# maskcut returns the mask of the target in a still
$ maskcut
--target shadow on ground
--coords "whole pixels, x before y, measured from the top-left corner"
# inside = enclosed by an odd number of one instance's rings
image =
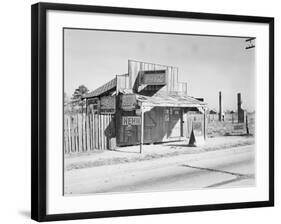
[[[181,165],[181,166],[194,169],[206,171],[211,172],[215,172],[219,173],[228,174],[234,176],[235,178],[217,183],[207,186],[204,188],[209,188],[223,186],[223,185],[239,181],[246,179],[253,179],[255,178],[255,174],[245,174],[237,173],[221,170],[210,168],[201,167],[193,166],[185,164],[183,165]]]

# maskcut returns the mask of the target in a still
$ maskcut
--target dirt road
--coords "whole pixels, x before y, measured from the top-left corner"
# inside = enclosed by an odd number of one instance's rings
[[[254,186],[255,180],[254,146],[251,145],[212,152],[208,152],[190,155],[181,155],[168,158],[164,158],[151,161],[146,161],[104,166],[73,170],[65,172],[65,194],[105,193],[112,192],[127,192],[180,190],[215,187],[225,187]]]

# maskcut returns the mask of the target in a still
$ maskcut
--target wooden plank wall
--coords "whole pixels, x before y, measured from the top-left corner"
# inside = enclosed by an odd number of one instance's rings
[[[109,136],[105,135],[108,129],[114,127],[112,124],[114,121],[113,115],[107,114],[103,115],[97,114],[92,114],[79,113],[75,114],[64,114],[64,151],[66,154],[71,153],[88,152],[94,150],[104,150],[109,148],[108,141],[109,143]]]
[[[139,73],[139,72],[144,71],[162,70],[166,70],[167,78],[167,84],[159,91],[164,92],[178,92],[179,88],[178,73],[178,68],[176,67],[161,65],[150,63],[129,60],[128,65],[128,73],[129,85],[126,86],[126,88],[133,88]]]
[[[134,86],[137,81],[137,79],[139,72],[143,71],[154,70],[166,70],[167,78],[167,84],[162,88],[161,88],[159,92],[164,93],[170,92],[175,93],[182,95],[187,95],[187,83],[183,82],[179,82],[178,77],[178,68],[176,67],[160,65],[149,63],[141,62],[130,60],[128,62],[128,74],[118,75],[117,76],[117,86],[119,91],[126,90],[131,90]]]

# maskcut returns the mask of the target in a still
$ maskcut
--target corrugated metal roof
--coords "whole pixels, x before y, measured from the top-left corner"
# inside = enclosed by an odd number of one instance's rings
[[[114,88],[116,88],[117,84],[117,79],[115,78],[111,80],[100,87],[91,92],[84,95],[83,98],[90,98],[99,96],[108,91]]]
[[[189,96],[171,95],[159,95],[150,97],[148,96],[141,95],[137,95],[137,100],[143,104],[141,105],[147,106],[151,106],[156,107],[154,106],[165,107],[206,107],[207,105],[206,103],[198,100],[194,98]]]

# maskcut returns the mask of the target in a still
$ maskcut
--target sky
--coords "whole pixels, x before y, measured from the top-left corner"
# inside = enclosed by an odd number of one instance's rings
[[[137,32],[104,31],[98,30],[64,29],[64,90],[69,97],[79,85],[85,85],[89,90],[93,90],[97,88],[113,78],[117,75],[128,73],[128,61],[129,59],[178,67],[179,71],[179,82],[187,82],[187,89],[188,95],[204,99],[210,109],[218,110],[218,95],[220,90],[222,92],[223,106],[224,110],[237,110],[237,93],[240,92],[242,96],[242,108],[252,111],[255,110],[255,47],[246,51],[246,38],[171,34],[142,33]]]

